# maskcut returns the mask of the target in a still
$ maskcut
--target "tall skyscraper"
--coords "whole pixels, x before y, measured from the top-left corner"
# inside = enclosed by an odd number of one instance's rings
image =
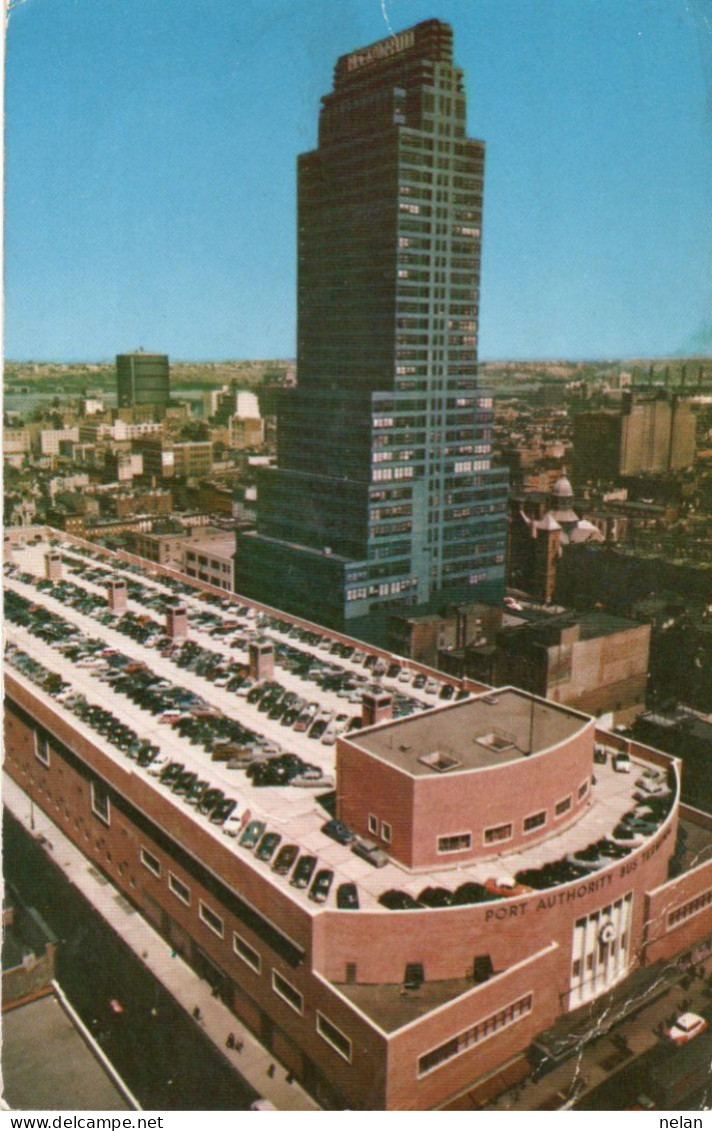
[[[167,355],[138,350],[131,353],[116,356],[117,390],[118,407],[132,407],[138,405],[151,405],[164,406],[168,404],[170,399],[170,378],[169,359]]]
[[[298,388],[284,391],[278,409],[278,466],[259,477],[257,530],[238,537],[236,590],[316,621],[377,640],[389,610],[501,596],[504,582],[507,473],[491,467],[492,398],[476,381],[484,143],[466,137],[466,102],[462,72],[453,63],[451,27],[433,19],[338,59],[333,90],[322,99],[318,148],[298,158]]]

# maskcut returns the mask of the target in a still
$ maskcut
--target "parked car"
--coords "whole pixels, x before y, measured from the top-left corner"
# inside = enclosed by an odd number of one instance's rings
[[[218,802],[211,812],[210,819],[211,823],[219,825],[223,825],[226,820],[231,817],[237,806],[237,802],[232,799],[227,798]]]
[[[222,833],[233,838],[238,836],[244,827],[244,815],[234,811],[224,822],[222,828]]]
[[[677,1045],[682,1045],[687,1043],[703,1033],[708,1029],[709,1023],[704,1017],[692,1012],[683,1012],[676,1020],[673,1025],[663,1033],[666,1039]]]
[[[662,799],[670,796],[671,792],[670,788],[665,780],[659,781],[655,781],[647,780],[635,790],[633,796],[636,801],[644,802],[652,798],[657,798]]]
[[[225,799],[223,791],[217,788],[212,788],[205,791],[197,805],[198,812],[206,815],[211,815],[215,808]]]
[[[239,842],[241,846],[249,849],[253,849],[263,834],[266,827],[265,822],[258,820],[252,820],[247,825],[243,832]]]
[[[385,866],[389,861],[388,855],[373,841],[363,838],[357,838],[352,845],[352,852],[364,859],[374,866],[379,868]]]
[[[303,855],[299,860],[292,874],[290,881],[292,885],[298,888],[304,888],[308,886],[317,863],[317,857],[310,855]]]
[[[390,889],[378,896],[378,902],[383,906],[391,910],[403,910],[418,909],[420,905],[414,898],[407,893],[397,889]]]
[[[466,881],[455,890],[453,899],[453,903],[457,905],[490,901],[495,897],[481,884],[475,881]]]
[[[359,909],[359,900],[357,886],[353,883],[348,882],[338,885],[336,898],[338,909],[345,910]]]
[[[614,771],[621,773],[630,773],[632,766],[630,756],[624,752],[617,752],[613,754],[612,763]]]
[[[329,894],[335,873],[330,869],[320,869],[316,874],[309,891],[309,898],[318,903],[325,902]]]
[[[429,907],[440,907],[451,906],[455,901],[454,893],[443,887],[427,887],[418,895],[418,903],[422,904]]]
[[[298,856],[299,852],[298,847],[293,844],[288,844],[280,847],[272,864],[272,870],[280,875],[286,875],[291,869]]]
[[[485,882],[485,888],[491,894],[499,896],[508,897],[521,895],[531,892],[532,888],[528,885],[520,883],[512,877],[503,875],[488,878]]]
[[[173,761],[162,767],[159,773],[159,780],[164,784],[171,785],[177,780],[179,776],[185,769],[184,764]]]
[[[347,826],[337,819],[331,819],[321,826],[321,831],[339,843],[345,845],[355,842],[356,836]]]
[[[266,832],[262,837],[255,851],[256,858],[263,861],[269,861],[280,844],[282,839],[280,834],[273,832]]]

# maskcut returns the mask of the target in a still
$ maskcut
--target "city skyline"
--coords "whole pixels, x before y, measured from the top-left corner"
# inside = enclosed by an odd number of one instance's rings
[[[49,7],[29,1],[10,12],[7,40],[5,343],[8,358],[98,361],[141,342],[178,360],[295,355],[296,155],[314,146],[316,109],[331,80],[331,59],[433,16],[453,23],[468,86],[468,135],[487,139],[480,358],[622,357],[709,353],[712,346],[712,224],[708,96],[712,75],[712,39],[704,1],[672,4],[551,1],[541,6],[500,2],[350,0],[344,3],[268,0],[236,6],[224,3],[125,4],[117,8],[62,0]]]

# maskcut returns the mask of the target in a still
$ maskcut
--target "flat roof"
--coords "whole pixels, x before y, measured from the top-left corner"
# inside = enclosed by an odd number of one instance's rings
[[[121,1111],[132,1110],[129,1104],[54,995],[50,995],[4,1013],[2,1020],[2,1065],[5,1102],[14,1110],[70,1110]]]
[[[476,698],[454,704],[433,714],[410,718],[356,733],[348,739],[352,744],[416,777],[476,770],[503,765],[554,747],[593,724],[589,717],[510,687],[482,694]]]
[[[8,674],[137,779],[148,793],[158,794],[253,869],[265,881],[314,915],[334,908],[336,887],[344,881],[357,884],[362,909],[378,910],[378,896],[393,886],[416,896],[431,883],[453,889],[468,880],[483,882],[493,874],[493,862],[481,859],[411,874],[393,860],[379,870],[324,834],[321,827],[330,816],[334,790],[278,786],[256,787],[244,771],[211,759],[210,753],[104,680],[99,653],[75,663],[60,651],[67,638],[49,643],[7,618]],[[153,562],[140,563],[59,533],[41,537],[28,530],[26,543],[6,545],[5,589],[58,616],[100,648],[110,648],[141,664],[169,688],[182,688],[194,694],[219,717],[235,720],[280,751],[292,753],[333,776],[336,748],[283,725],[238,694],[215,684],[214,678],[177,665],[176,658],[124,634],[106,607],[107,579],[121,575],[128,583],[128,611],[163,626],[161,603],[175,604],[176,596],[188,611],[190,641],[210,650],[224,668],[247,664],[250,641],[267,636],[275,645],[275,681],[335,718],[360,715],[360,694],[374,674],[365,664],[384,653],[361,642],[347,657],[333,650],[346,639],[283,613],[271,613],[236,594],[217,591],[185,577],[164,574]],[[333,869],[334,880],[328,901],[320,906],[233,839],[222,835],[222,830],[31,679],[15,662],[21,651],[68,683],[90,703],[106,708],[173,759],[237,801],[240,815],[246,811],[303,853],[317,856],[317,868]],[[497,755],[465,733],[470,758],[509,760],[521,758],[531,744],[537,751],[588,726],[588,717],[510,688],[450,704],[439,697],[443,685],[458,686],[457,679],[435,672],[429,686],[413,688],[411,661],[393,656],[394,674],[380,676],[381,685],[392,693],[398,709],[412,714],[390,725],[349,732],[349,741],[387,746],[388,735],[425,734],[435,740],[462,744],[460,707],[481,735],[495,731],[491,719],[512,732],[517,748]],[[610,765],[595,767],[596,781],[591,790],[592,803],[580,819],[561,834],[497,858],[497,874],[538,866],[586,846],[608,833],[633,805],[636,774],[616,774]],[[339,667],[358,682],[352,701],[284,665],[291,648],[308,657],[310,663]],[[73,606],[44,579],[46,552],[51,547],[63,551],[63,578],[86,598],[98,598],[95,609]],[[512,714],[517,724],[503,722]]]

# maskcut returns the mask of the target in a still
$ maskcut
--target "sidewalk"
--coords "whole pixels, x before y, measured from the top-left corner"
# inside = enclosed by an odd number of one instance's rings
[[[197,1008],[201,1029],[239,1073],[262,1097],[268,1098],[280,1111],[319,1111],[318,1104],[296,1082],[288,1082],[288,1072],[257,1040],[224,1003],[212,995],[211,987],[197,975],[103,875],[99,873],[43,811],[31,803],[28,797],[7,775],[3,775],[3,802],[11,813],[36,840],[43,841],[45,850],[77,889],[126,943],[186,1012],[194,1016]],[[228,1050],[226,1043],[229,1033],[234,1035],[237,1047]]]

